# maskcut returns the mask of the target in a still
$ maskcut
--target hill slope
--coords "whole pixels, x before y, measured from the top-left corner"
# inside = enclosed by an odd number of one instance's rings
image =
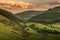
[[[37,11],[29,10],[31,11],[26,11],[21,13],[17,13],[16,16],[22,19],[28,18],[28,19],[39,14],[43,13],[43,11]]]
[[[38,24],[36,23],[36,26],[28,24],[28,26],[26,27],[26,25],[23,25],[24,26],[20,25],[20,23],[21,22],[20,19],[17,18],[16,16],[13,15],[12,13],[9,12],[2,9],[0,9],[0,40],[40,40],[41,39],[41,40],[60,40],[60,34],[59,33],[60,33],[60,29],[59,28],[52,28],[52,27],[48,27],[49,26],[43,25],[43,24]],[[50,34],[50,33],[55,33],[55,34]],[[26,24],[25,22],[24,24]],[[25,28],[23,29],[23,27]],[[26,29],[24,30],[24,29]],[[31,23],[32,24],[32,23]],[[31,26],[31,27],[30,27]],[[28,28],[28,29],[27,28]],[[57,33],[58,33],[58,34]],[[42,39],[43,38],[43,39]]]
[[[52,9],[50,9],[44,13],[33,17],[28,21],[36,22],[45,23],[52,23],[59,22],[60,20],[60,7],[56,7]]]
[[[20,22],[18,21],[22,22],[22,21],[10,12],[6,11],[7,10],[0,9],[0,14],[8,18],[9,19],[10,19],[16,22]]]
[[[21,35],[22,35],[21,31],[23,30],[20,29],[22,28],[18,26],[20,26],[19,23],[16,23],[20,20],[17,21],[17,17],[16,19],[15,16],[11,13],[2,9],[0,9],[0,40],[14,40],[18,39],[22,37]],[[17,30],[21,30],[20,32]]]

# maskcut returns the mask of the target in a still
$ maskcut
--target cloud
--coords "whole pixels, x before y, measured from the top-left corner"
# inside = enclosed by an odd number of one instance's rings
[[[37,4],[24,2],[19,2],[21,1],[17,2],[11,1],[7,2],[3,1],[0,2],[0,8],[4,8],[10,10],[14,10],[12,11],[16,10],[14,11],[19,11],[23,9],[23,10],[28,9],[39,9],[39,10],[43,9],[43,10],[56,7],[56,6],[60,6],[60,0],[56,0],[56,1],[44,3],[45,4]]]
[[[60,6],[60,0],[58,0],[54,2],[47,4],[50,5],[52,7]]]
[[[7,2],[5,1],[11,2],[9,1],[18,2],[25,2],[32,3],[39,4],[43,4],[53,2],[58,1],[56,0],[0,0],[0,1],[4,1]]]
[[[32,4],[33,3],[29,3],[19,2],[0,2],[0,7],[11,9],[31,9],[36,8],[36,5]]]

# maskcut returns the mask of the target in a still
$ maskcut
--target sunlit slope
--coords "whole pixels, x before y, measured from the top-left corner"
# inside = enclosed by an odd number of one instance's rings
[[[23,23],[19,23],[22,22],[21,20],[9,12],[7,14],[7,11],[3,10],[4,11],[0,10],[0,40],[60,40],[60,28],[58,26],[57,28],[53,26],[49,26],[44,24],[38,23],[28,23],[30,22],[26,23],[24,20]],[[20,25],[21,24],[23,25]]]
[[[17,40],[22,39],[22,32],[23,30],[20,24],[21,20],[19,19],[14,15],[12,13],[2,9],[0,9],[0,40]]]
[[[0,40],[21,40],[26,39],[24,37],[28,36],[29,32],[28,34],[27,30],[24,29],[26,28],[22,25],[20,25],[20,22],[23,22],[21,20],[16,17],[16,16],[9,12],[5,10],[1,9],[0,10]],[[29,33],[30,32],[34,32],[36,30],[30,29]]]
[[[0,9],[0,40],[23,40],[25,36],[28,36],[29,32],[28,34],[27,30],[23,29],[26,28],[22,26],[24,25],[20,25],[20,22],[23,22],[14,15],[12,13],[2,9]],[[30,30],[31,31],[35,32],[32,30],[34,29]]]
[[[5,17],[3,15],[0,14],[0,40],[8,40],[9,39],[9,40],[12,40],[12,39],[15,40],[19,38],[22,38],[20,37],[21,36],[21,32],[17,31],[21,29],[18,29],[19,25],[15,22]],[[20,35],[20,36],[19,35]]]

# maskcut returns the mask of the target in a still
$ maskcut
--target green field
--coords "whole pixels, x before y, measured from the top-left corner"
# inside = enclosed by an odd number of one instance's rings
[[[49,18],[47,16],[45,16],[44,12],[43,14],[40,14],[41,16],[38,17],[38,20],[37,19],[35,19],[36,17],[35,16],[33,17],[34,19],[33,21],[30,21],[30,19],[27,20],[27,19],[24,18],[24,20],[23,20],[18,17],[12,14],[11,12],[8,12],[9,11],[3,10],[3,9],[0,9],[0,40],[60,40],[60,21],[59,22],[53,22],[55,19],[57,20],[60,19],[60,16],[57,16],[60,15],[59,12],[58,15],[55,17],[55,15],[54,15],[50,17],[50,13],[48,12]],[[49,19],[48,21],[48,23],[44,23],[47,22],[47,20],[45,20],[45,22],[42,23],[42,22],[38,22],[42,20],[41,18],[39,18],[39,17],[41,17],[42,15],[45,16],[45,18],[44,19],[46,19],[46,17],[47,17],[47,19]],[[56,17],[59,19],[56,19]],[[52,17],[54,18],[53,20]],[[37,22],[35,22],[36,20]],[[50,23],[50,21],[52,22]],[[55,12],[53,14],[55,13]],[[38,21],[38,20],[40,20]],[[56,13],[57,14],[57,13]],[[55,17],[55,18],[54,18]],[[40,19],[41,19],[41,20]],[[51,19],[51,20],[50,19]],[[43,21],[44,21],[44,20]]]

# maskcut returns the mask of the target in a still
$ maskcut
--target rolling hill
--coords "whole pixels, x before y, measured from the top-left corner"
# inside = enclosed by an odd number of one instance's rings
[[[60,7],[55,7],[55,8],[47,10],[47,11],[42,14],[35,16],[30,19],[28,20],[32,22],[33,22],[46,23],[50,23],[48,24],[53,23],[60,22]]]
[[[32,17],[40,14],[44,12],[45,11],[38,11],[30,10],[28,11],[23,11],[25,12],[15,14],[18,18],[25,19],[25,18],[28,19]]]
[[[17,17],[15,17],[12,13],[2,9],[0,9],[0,40],[15,40],[19,38],[22,38],[20,37],[22,33],[21,32],[22,30],[20,29],[22,28],[18,26],[20,26],[18,22],[19,21],[20,22]],[[21,30],[20,32],[17,30]],[[19,37],[19,35],[20,35],[20,36]]]
[[[0,9],[0,40],[26,40],[27,38],[27,40],[31,37],[28,36],[30,35],[27,31],[26,29],[25,31],[24,25],[20,25],[22,21],[17,17],[10,12],[7,11],[3,9]],[[30,30],[33,32],[34,32],[32,29]]]
[[[18,21],[23,22],[19,19],[17,19],[19,18],[15,16],[15,15],[8,11],[1,9],[0,10],[1,15],[2,15],[8,18],[9,19],[16,21],[14,22],[20,22]]]
[[[25,23],[23,22],[23,25],[19,25],[22,24],[21,22],[23,21],[20,20],[21,19],[17,17],[10,12],[6,11],[7,10],[0,9],[0,40],[60,40],[60,28],[58,27],[59,28],[54,27],[50,27],[46,25],[38,23]]]

